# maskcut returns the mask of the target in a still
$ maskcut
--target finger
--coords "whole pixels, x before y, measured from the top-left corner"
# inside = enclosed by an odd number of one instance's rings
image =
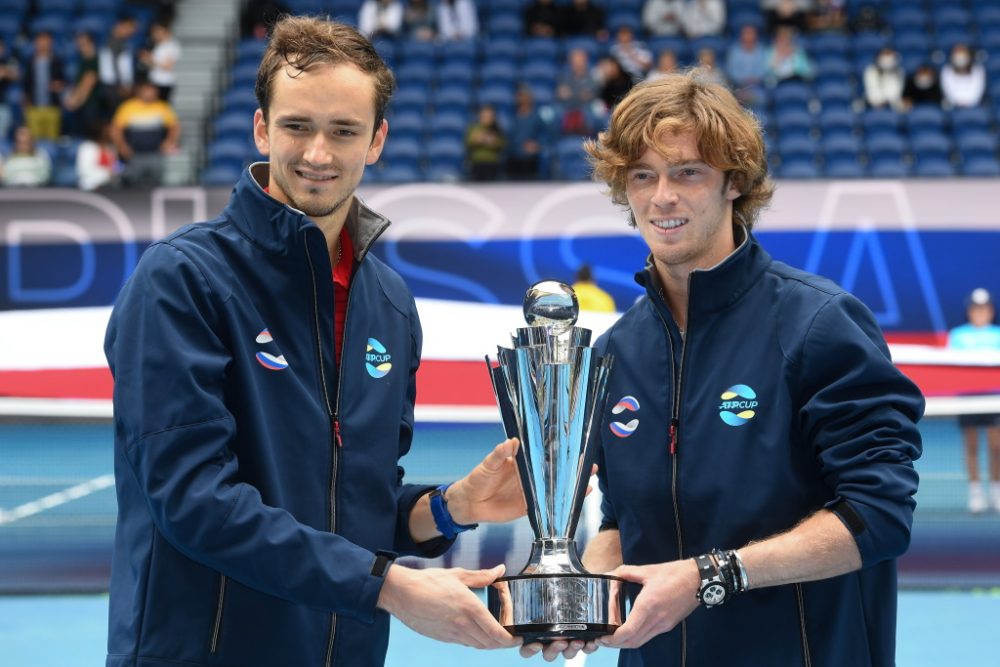
[[[556,640],[546,646],[543,651],[543,656],[546,661],[551,662],[557,658],[566,650],[569,645],[568,641]]]
[[[499,470],[509,459],[515,455],[518,445],[518,440],[515,438],[510,438],[496,445],[493,449],[482,462],[483,467],[492,472]]]
[[[470,615],[473,622],[478,626],[482,640],[485,644],[484,648],[506,648],[518,645],[522,640],[513,636],[504,628],[497,621],[477,599],[477,609]]]
[[[599,472],[599,467],[595,462],[592,466],[591,476],[595,475]]]
[[[519,651],[520,656],[524,658],[529,658],[533,657],[543,650],[543,645],[540,643],[529,643],[531,644],[522,645]]]
[[[640,567],[627,565],[623,565],[618,567],[609,574],[630,581],[640,583],[644,583],[646,579],[644,570]]]
[[[598,650],[599,646],[597,641],[587,641],[582,650],[584,654],[591,654]]]
[[[471,588],[481,588],[487,586],[503,575],[505,568],[504,563],[493,568],[477,570],[469,570],[461,568],[454,568],[453,571],[458,580],[465,585]]]
[[[580,651],[585,645],[583,641],[576,640],[569,643],[568,647],[561,653],[566,660],[572,660]]]

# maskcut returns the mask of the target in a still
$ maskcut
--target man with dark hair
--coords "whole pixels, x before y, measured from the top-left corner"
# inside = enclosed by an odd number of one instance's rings
[[[510,521],[526,512],[514,461],[517,440],[501,442],[469,475],[445,487],[406,485],[398,461],[409,450],[414,424],[415,375],[420,359],[421,331],[413,297],[399,276],[368,251],[389,223],[354,195],[365,167],[379,159],[389,127],[383,116],[393,86],[392,76],[369,42],[351,27],[314,18],[287,18],[276,25],[259,72],[253,139],[269,160],[246,169],[221,217],[186,227],[149,247],[117,301],[104,345],[115,380],[115,467],[119,510],[111,588],[108,666],[241,665],[381,665],[388,642],[389,614],[429,637],[487,649],[517,644],[468,588],[491,584],[504,570],[412,569],[393,564],[397,553],[436,556],[478,521]]]
[[[608,185],[612,200],[623,207],[650,251],[646,267],[635,276],[646,292],[596,343],[597,353],[614,355],[598,461],[602,500],[602,529],[588,545],[582,561],[591,572],[609,572],[640,585],[626,622],[600,644],[621,648],[620,665],[892,665],[895,659],[896,559],[908,546],[918,477],[912,463],[922,452],[916,424],[925,407],[920,391],[895,368],[875,318],[859,300],[828,280],[772,260],[750,232],[759,212],[772,198],[761,126],[724,86],[704,82],[696,71],[638,84],[615,109],[607,130],[586,145],[598,179]]]

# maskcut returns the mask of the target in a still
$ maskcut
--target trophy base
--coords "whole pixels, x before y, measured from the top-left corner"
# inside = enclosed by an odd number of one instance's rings
[[[523,638],[525,643],[580,640],[589,641],[611,634],[625,621],[624,580],[608,575],[581,573],[519,575],[499,578],[488,589],[488,606],[494,617],[512,634]]]

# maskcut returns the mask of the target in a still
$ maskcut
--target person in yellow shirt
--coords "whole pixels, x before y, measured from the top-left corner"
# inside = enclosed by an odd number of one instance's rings
[[[157,87],[151,81],[141,81],[136,88],[136,96],[124,102],[115,112],[110,129],[110,135],[121,157],[126,164],[122,177],[123,184],[144,187],[154,187],[160,185],[164,166],[164,157],[177,151],[181,128],[176,114],[170,104],[160,99]]]
[[[593,279],[592,271],[589,265],[584,264],[578,270],[573,287],[576,294],[580,310],[600,312],[617,312],[613,297],[597,285]]]

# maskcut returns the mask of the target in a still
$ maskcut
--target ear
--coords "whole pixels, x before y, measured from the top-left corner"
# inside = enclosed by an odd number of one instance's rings
[[[379,128],[375,133],[372,141],[367,153],[366,161],[366,165],[374,165],[378,160],[384,147],[388,132],[389,126],[387,119],[383,119]]]
[[[269,155],[269,141],[267,133],[267,125],[261,109],[257,109],[253,118],[253,132],[254,142],[259,152],[266,156]]]
[[[728,201],[733,201],[741,196],[742,194],[739,190],[734,184],[731,177],[726,180],[728,180],[728,186],[725,193],[725,196]]]

